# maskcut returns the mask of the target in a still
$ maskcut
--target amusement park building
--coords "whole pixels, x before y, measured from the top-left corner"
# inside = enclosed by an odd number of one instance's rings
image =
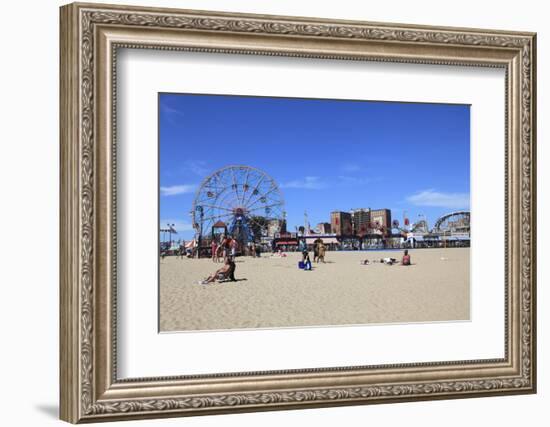
[[[321,234],[329,234],[332,232],[331,229],[331,224],[329,223],[318,223],[316,227],[318,233]]]
[[[282,219],[270,219],[267,223],[267,232],[268,236],[274,236],[277,234],[282,233],[286,233],[287,229],[286,224],[286,220]]]
[[[358,209],[352,209],[351,212],[353,229],[353,233],[358,236],[367,234],[369,231],[371,219],[371,210],[367,208],[360,208]]]
[[[371,210],[370,213],[371,223],[377,228],[382,230],[391,231],[391,211],[388,209],[378,209],[376,210]]]
[[[350,235],[353,233],[352,221],[352,217],[349,212],[335,211],[331,213],[331,232],[337,236]]]

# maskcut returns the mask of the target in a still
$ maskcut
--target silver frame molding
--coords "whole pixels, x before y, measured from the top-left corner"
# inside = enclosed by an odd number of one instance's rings
[[[60,418],[71,423],[299,408],[528,393],[536,392],[536,235],[535,104],[536,35],[532,33],[330,20],[77,3],[61,7],[60,120],[61,151],[60,286]],[[116,61],[118,48],[181,50],[235,54],[291,56],[330,59],[500,67],[506,70],[506,128],[505,155],[506,217],[505,326],[504,359],[373,366],[359,366],[162,378],[117,379],[116,358]]]

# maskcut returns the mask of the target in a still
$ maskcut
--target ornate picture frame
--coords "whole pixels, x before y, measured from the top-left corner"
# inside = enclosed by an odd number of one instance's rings
[[[530,393],[536,392],[536,139],[536,35],[532,33],[344,21],[76,3],[61,7],[60,122],[61,147],[60,292],[60,418],[71,423],[284,409]],[[118,48],[185,51],[407,63],[502,67],[506,74],[506,156],[506,198],[505,227],[506,245],[504,358],[499,359],[372,366],[344,366],[332,368],[202,375],[198,376],[121,379],[117,378],[116,207],[116,64]]]

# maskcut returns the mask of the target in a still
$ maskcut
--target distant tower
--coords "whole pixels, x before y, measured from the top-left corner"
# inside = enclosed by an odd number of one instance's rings
[[[410,226],[410,220],[409,222],[408,214],[406,210],[404,210],[403,213],[403,228],[407,231],[411,230],[410,229],[409,224]]]
[[[307,211],[304,211],[304,226],[305,234],[306,236],[310,235],[310,225],[309,223]]]

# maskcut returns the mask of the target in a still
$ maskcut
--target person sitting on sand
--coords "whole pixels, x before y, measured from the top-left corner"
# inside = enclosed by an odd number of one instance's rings
[[[408,250],[404,250],[404,254],[402,258],[401,264],[405,266],[407,266],[411,265],[411,261],[409,253],[408,255]]]
[[[236,264],[229,258],[226,258],[224,266],[219,269],[208,277],[200,282],[200,284],[206,284],[215,282],[216,280],[220,281],[228,279],[232,281],[236,281],[234,274],[236,268]]]
[[[280,246],[278,250],[278,251],[271,256],[275,256],[284,257],[288,256],[286,254]]]

